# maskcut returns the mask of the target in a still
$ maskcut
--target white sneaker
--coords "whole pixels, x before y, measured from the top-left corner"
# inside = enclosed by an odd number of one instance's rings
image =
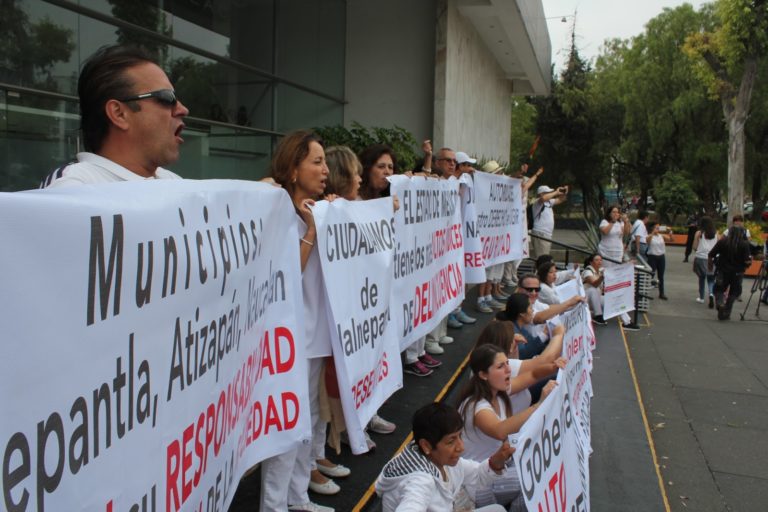
[[[333,508],[320,505],[310,502],[300,505],[289,505],[288,508],[289,511],[300,512],[335,512],[335,509]]]
[[[375,413],[369,422],[368,427],[372,432],[379,434],[391,434],[396,428],[395,424],[386,420],[382,418]]]
[[[350,469],[340,464],[337,464],[333,466],[327,466],[317,463],[317,468],[320,473],[329,478],[343,478],[348,476],[352,473]]]
[[[484,300],[479,300],[476,306],[476,310],[482,313],[493,313],[493,310],[489,305],[488,306]]]
[[[697,303],[703,303],[705,302],[703,298],[698,297],[695,299]]]
[[[425,351],[430,354],[435,355],[439,355],[444,353],[444,350],[437,341],[427,340],[425,344]]]
[[[438,340],[441,345],[449,344],[454,342],[454,340],[452,337],[448,336],[443,336]]]
[[[341,489],[332,479],[328,479],[325,483],[317,483],[310,480],[309,485],[309,490],[315,493],[323,495],[334,495],[339,493]]]

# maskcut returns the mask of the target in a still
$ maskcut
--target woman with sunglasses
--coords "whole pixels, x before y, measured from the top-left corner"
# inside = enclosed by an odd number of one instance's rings
[[[324,296],[324,286],[317,246],[317,232],[311,208],[325,191],[329,172],[325,158],[325,153],[318,136],[311,131],[298,131],[287,135],[280,141],[274,153],[271,165],[271,177],[287,191],[294,205],[299,225],[300,266],[302,273],[302,284],[307,346],[305,350],[308,360],[309,403],[312,431],[315,436],[319,423],[319,390],[323,358],[332,355],[330,330],[316,327],[325,324],[328,312]],[[262,464],[261,510],[308,510],[316,512],[333,512],[332,508],[310,503],[308,492],[313,460],[311,443],[299,443],[296,448],[286,453],[265,460]]]
[[[508,440],[509,436],[517,433],[524,423],[535,410],[538,404],[518,411],[513,410],[509,392],[512,381],[512,373],[506,353],[501,347],[485,344],[474,349],[470,355],[469,364],[472,371],[471,377],[459,396],[457,403],[464,425],[464,457],[471,460],[480,461],[486,460]],[[509,510],[525,511],[525,507],[516,470],[513,466],[505,468],[503,488],[506,493],[519,491],[513,496]],[[491,486],[484,488],[477,488],[475,495],[475,503],[479,506],[484,504],[497,502],[501,495]],[[554,388],[555,384],[552,380],[545,387],[542,393],[542,401]]]

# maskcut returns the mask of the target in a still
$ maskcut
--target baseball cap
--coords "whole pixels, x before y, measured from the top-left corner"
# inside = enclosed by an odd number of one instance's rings
[[[464,152],[458,151],[460,152],[456,152],[456,160],[457,164],[461,164],[466,163],[474,164],[478,161],[476,159],[470,158],[468,154]]]
[[[537,195],[541,195],[541,194],[554,192],[554,189],[551,188],[545,185],[542,185],[537,188]]]

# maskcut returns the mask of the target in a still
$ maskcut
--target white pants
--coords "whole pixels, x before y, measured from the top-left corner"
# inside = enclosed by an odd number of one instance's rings
[[[550,254],[551,246],[551,242],[549,241],[534,237],[531,237],[532,244],[532,256],[534,259],[540,256]],[[552,238],[552,234],[541,234],[541,236],[545,236],[550,239]],[[538,232],[533,234],[539,234]]]
[[[260,510],[286,510],[289,505],[299,505],[309,502],[308,490],[310,478],[311,465],[313,461],[312,452],[313,444],[311,440],[304,440],[293,449],[279,455],[266,459],[262,463],[262,478],[260,498]],[[319,420],[319,413],[318,394],[323,358],[314,358],[306,360],[308,364],[309,402],[312,433]]]
[[[422,337],[417,339],[413,344],[406,348],[405,353],[405,360],[406,364],[412,364],[418,361],[418,357],[424,355],[425,351],[424,349],[426,341],[426,337]]]
[[[442,337],[447,336],[447,328],[448,316],[444,317],[431,332],[427,334],[426,339],[429,341],[433,341],[438,342]]]
[[[504,263],[504,269],[503,273],[502,282],[516,287],[518,283],[518,279],[517,272],[519,265],[522,260],[516,260]]]
[[[595,316],[601,316],[603,313],[603,299],[602,292],[597,288],[590,286],[585,286],[585,291],[589,307],[594,317]]]

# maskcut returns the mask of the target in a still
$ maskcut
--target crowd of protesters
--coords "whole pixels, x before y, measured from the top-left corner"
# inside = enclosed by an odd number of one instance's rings
[[[517,278],[519,260],[486,268],[486,282],[479,285],[475,311],[490,316],[468,359],[472,374],[456,405],[429,404],[415,412],[412,425],[397,425],[375,414],[367,429],[377,434],[390,434],[398,428],[413,428],[413,442],[384,466],[376,483],[385,510],[453,510],[463,506],[480,510],[525,510],[514,465],[506,464],[513,451],[508,442],[553,388],[555,373],[566,364],[561,357],[564,330],[557,317],[587,300],[597,324],[605,324],[602,314],[603,268],[624,260],[624,237],[631,236],[632,252],[654,269],[661,299],[666,299],[664,285],[664,234],[642,213],[633,227],[616,206],[609,207],[600,226],[599,253],[588,257],[581,273],[587,296],[559,300],[555,286],[576,276],[579,268],[559,272],[550,254],[555,223],[553,207],[567,200],[569,187],[540,185],[532,205],[534,272]],[[331,461],[326,455],[327,444],[337,451],[345,440],[343,414],[338,404],[321,413],[320,402],[338,402],[338,391],[319,384],[335,380],[330,331],[316,328],[328,316],[312,207],[319,199],[359,201],[391,197],[393,211],[399,209],[398,198],[391,196],[388,177],[398,172],[443,180],[477,172],[503,173],[520,178],[524,199],[544,169],[527,178],[527,165],[511,171],[490,160],[479,170],[470,152],[441,147],[434,155],[430,140],[423,141],[424,162],[416,169],[400,169],[393,149],[383,145],[371,145],[357,154],[345,146],[326,147],[312,131],[296,131],[282,138],[273,153],[270,178],[290,195],[300,227],[299,240],[303,301],[312,443],[298,443],[293,449],[261,462],[261,510],[333,511],[312,501],[310,493],[329,495],[341,492],[343,485],[334,480],[350,476],[350,469]],[[179,179],[164,167],[178,160],[185,117],[189,112],[177,97],[167,76],[150,57],[138,50],[117,46],[101,49],[83,67],[78,88],[86,152],[77,154],[77,162],[59,168],[43,180],[43,187],[151,179]],[[749,258],[744,229],[735,224],[719,242],[711,222],[703,219],[692,243],[694,270],[699,278],[699,302],[715,301],[724,318],[741,290],[740,274]],[[428,377],[443,363],[438,359],[455,341],[447,332],[478,321],[459,307],[403,352],[403,372],[418,378]],[[638,328],[626,317],[621,319],[629,330]],[[368,449],[375,448],[375,441],[367,435]]]

